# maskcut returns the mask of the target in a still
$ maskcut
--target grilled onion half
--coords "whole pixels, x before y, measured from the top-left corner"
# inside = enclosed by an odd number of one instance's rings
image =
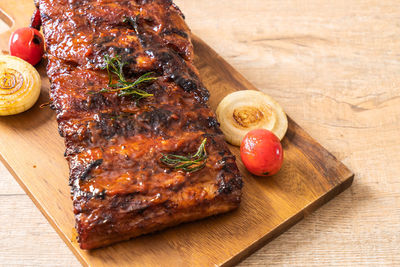
[[[17,57],[5,55],[0,55],[0,116],[13,115],[23,112],[32,107],[38,99],[40,94],[41,82],[40,76],[36,69],[32,65]]]
[[[287,131],[288,123],[286,115],[282,108],[274,99],[262,92],[253,90],[236,91],[228,95],[220,102],[216,111],[217,118],[221,125],[221,129],[224,134],[227,141],[233,145],[240,146],[242,140],[247,133],[252,130],[262,128],[271,131],[280,139],[282,139]]]

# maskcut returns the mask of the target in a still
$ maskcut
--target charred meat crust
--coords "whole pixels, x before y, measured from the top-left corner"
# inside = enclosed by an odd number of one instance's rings
[[[65,140],[66,149],[65,155],[70,167],[70,183],[79,242],[82,249],[92,249],[182,223],[229,211],[239,206],[241,196],[242,180],[233,156],[227,146],[214,114],[207,105],[209,93],[202,83],[193,64],[193,48],[190,39],[190,31],[184,21],[182,12],[170,0],[39,0],[34,3],[39,7],[47,48],[48,65],[47,71],[51,84],[50,96],[53,100],[52,107],[56,110],[60,134]],[[122,72],[130,82],[149,72],[156,79],[136,86],[153,96],[139,99],[101,90],[108,87],[109,77],[104,69],[107,64],[104,56],[119,57],[124,64]],[[205,167],[192,173],[176,170],[163,164],[160,160],[162,153],[193,155],[204,138],[207,138],[206,149],[208,158]]]

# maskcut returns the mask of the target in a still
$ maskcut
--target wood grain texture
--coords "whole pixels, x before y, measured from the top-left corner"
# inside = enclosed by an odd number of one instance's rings
[[[200,36],[231,64],[260,89],[275,97],[295,120],[356,173],[357,178],[351,188],[317,211],[241,263],[242,266],[289,265],[306,266],[383,265],[392,266],[400,264],[399,246],[400,242],[400,184],[399,180],[400,160],[400,133],[399,62],[400,37],[397,19],[400,14],[400,8],[396,1],[327,1],[269,1],[261,0],[243,1],[233,0],[207,1],[177,0],[194,32]],[[0,261],[6,265],[19,264],[42,266],[69,266],[78,264],[41,215],[23,194],[15,197],[16,206],[2,200],[1,209],[5,213],[0,235],[7,236],[17,244],[7,251],[8,244],[0,240]],[[45,234],[47,242],[25,242],[18,233],[26,233],[27,241],[36,239],[30,235],[30,223],[19,223],[15,215],[29,213],[29,221]],[[6,171],[0,169],[0,190],[6,194],[21,194],[21,190]],[[11,205],[14,213],[4,207]],[[55,254],[58,260],[54,262]]]

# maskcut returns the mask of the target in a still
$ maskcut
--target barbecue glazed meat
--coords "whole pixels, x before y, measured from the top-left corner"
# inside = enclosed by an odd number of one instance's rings
[[[79,242],[82,249],[93,249],[182,223],[229,211],[237,207],[240,203],[242,182],[234,157],[228,149],[214,114],[207,105],[209,93],[204,87],[193,64],[193,49],[190,39],[190,32],[179,9],[170,0],[37,0],[40,12],[47,49],[48,62],[47,71],[51,84],[50,96],[57,114],[60,135],[65,138],[66,150],[65,155],[70,167],[70,183]],[[174,168],[162,161],[162,156],[172,154],[184,156],[194,155],[205,138],[207,157],[204,167],[192,172]],[[111,67],[109,59],[117,59],[121,66],[122,80],[131,83],[144,76],[155,78],[134,86],[148,96],[141,98],[130,95],[121,95],[121,91],[112,91],[110,84],[115,84],[121,78],[114,74],[109,75],[105,67]]]

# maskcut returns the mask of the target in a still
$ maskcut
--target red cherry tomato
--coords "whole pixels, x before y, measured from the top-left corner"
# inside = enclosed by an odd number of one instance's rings
[[[240,150],[241,154],[241,159],[248,171],[255,175],[260,176],[270,176],[276,174],[280,169],[282,165],[283,161],[283,152],[281,144],[279,138],[275,136],[272,132],[264,129],[256,129],[249,132],[244,138],[241,144]]]
[[[44,51],[44,42],[42,34],[38,30],[28,27],[24,27],[26,28],[21,28],[16,30],[11,36],[9,44],[9,48],[11,56],[16,56],[28,62],[33,65],[36,65],[41,59],[43,55]]]

